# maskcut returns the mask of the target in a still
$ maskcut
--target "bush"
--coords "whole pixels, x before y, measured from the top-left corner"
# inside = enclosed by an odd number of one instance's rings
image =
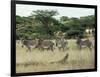
[[[79,30],[68,30],[65,34],[65,38],[70,39],[71,38],[75,38],[76,36],[83,37],[84,35],[83,31]]]

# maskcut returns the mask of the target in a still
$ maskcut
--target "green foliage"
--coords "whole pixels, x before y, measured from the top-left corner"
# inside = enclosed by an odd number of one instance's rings
[[[79,30],[68,30],[65,34],[65,38],[69,39],[72,38],[76,38],[76,36],[78,36],[83,37],[84,33],[83,31]]]
[[[31,16],[26,17],[16,16],[16,39],[24,38],[27,39],[42,38],[54,38],[55,36],[55,34],[53,33],[57,32],[61,31],[61,32],[65,33],[65,38],[75,38],[76,35],[77,37],[77,35],[81,37],[84,37],[85,29],[88,28],[94,28],[95,26],[94,27],[95,22],[95,18],[94,15],[86,16],[78,18],[70,18],[66,16],[63,16],[59,19],[61,20],[57,20],[54,16],[58,15],[58,12],[53,10],[47,11],[49,10],[37,10],[32,12]]]
[[[62,16],[60,19],[61,22],[68,21],[70,19],[66,16]]]
[[[82,25],[86,28],[94,28],[95,26],[94,27],[95,22],[95,18],[94,15],[89,15],[91,16],[80,17],[80,21]]]

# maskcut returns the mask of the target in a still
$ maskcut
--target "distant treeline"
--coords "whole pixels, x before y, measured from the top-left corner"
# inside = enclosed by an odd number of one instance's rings
[[[59,32],[60,30],[63,34],[64,32],[64,37],[68,39],[71,38],[75,38],[75,36],[85,37],[85,31],[88,27],[89,28],[93,29],[95,26],[95,17],[94,15],[84,16],[79,18],[75,18],[75,17],[70,18],[67,16],[63,16],[58,19],[56,19],[56,17],[59,13],[57,11],[51,10],[52,11],[46,10],[35,10],[37,11],[33,11],[31,15],[27,17],[23,17],[16,15],[16,39],[24,38],[27,39],[42,38],[55,38],[55,33]]]

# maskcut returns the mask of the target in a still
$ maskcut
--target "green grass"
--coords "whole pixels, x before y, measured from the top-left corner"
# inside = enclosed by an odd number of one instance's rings
[[[49,51],[40,51],[37,49],[32,49],[32,52],[26,52],[26,48],[25,47],[23,48],[20,46],[22,45],[17,43],[16,46],[16,72],[19,73],[32,72],[51,71],[64,70],[68,70],[83,69],[89,69],[94,68],[94,54],[95,54],[93,50],[94,50],[94,48],[91,52],[88,48],[84,48],[80,51],[77,47],[75,41],[76,40],[68,40],[68,45],[69,49],[65,51],[59,51],[57,48],[53,51],[55,52]],[[61,60],[66,54],[67,52],[69,55],[69,56],[65,63],[63,64],[57,63],[51,64],[51,62],[55,62]]]

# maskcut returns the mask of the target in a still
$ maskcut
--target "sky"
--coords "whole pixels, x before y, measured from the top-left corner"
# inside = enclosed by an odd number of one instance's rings
[[[55,6],[49,6],[35,5],[30,5],[20,4],[16,4],[16,15],[23,16],[25,16],[26,17],[31,15],[32,11],[39,10],[54,10],[58,11],[59,15],[56,16],[56,18],[58,18],[62,16],[75,17],[79,18],[79,17],[91,15],[94,15],[95,12],[94,9],[88,8],[84,8],[70,7],[63,7],[59,6],[61,7]]]

